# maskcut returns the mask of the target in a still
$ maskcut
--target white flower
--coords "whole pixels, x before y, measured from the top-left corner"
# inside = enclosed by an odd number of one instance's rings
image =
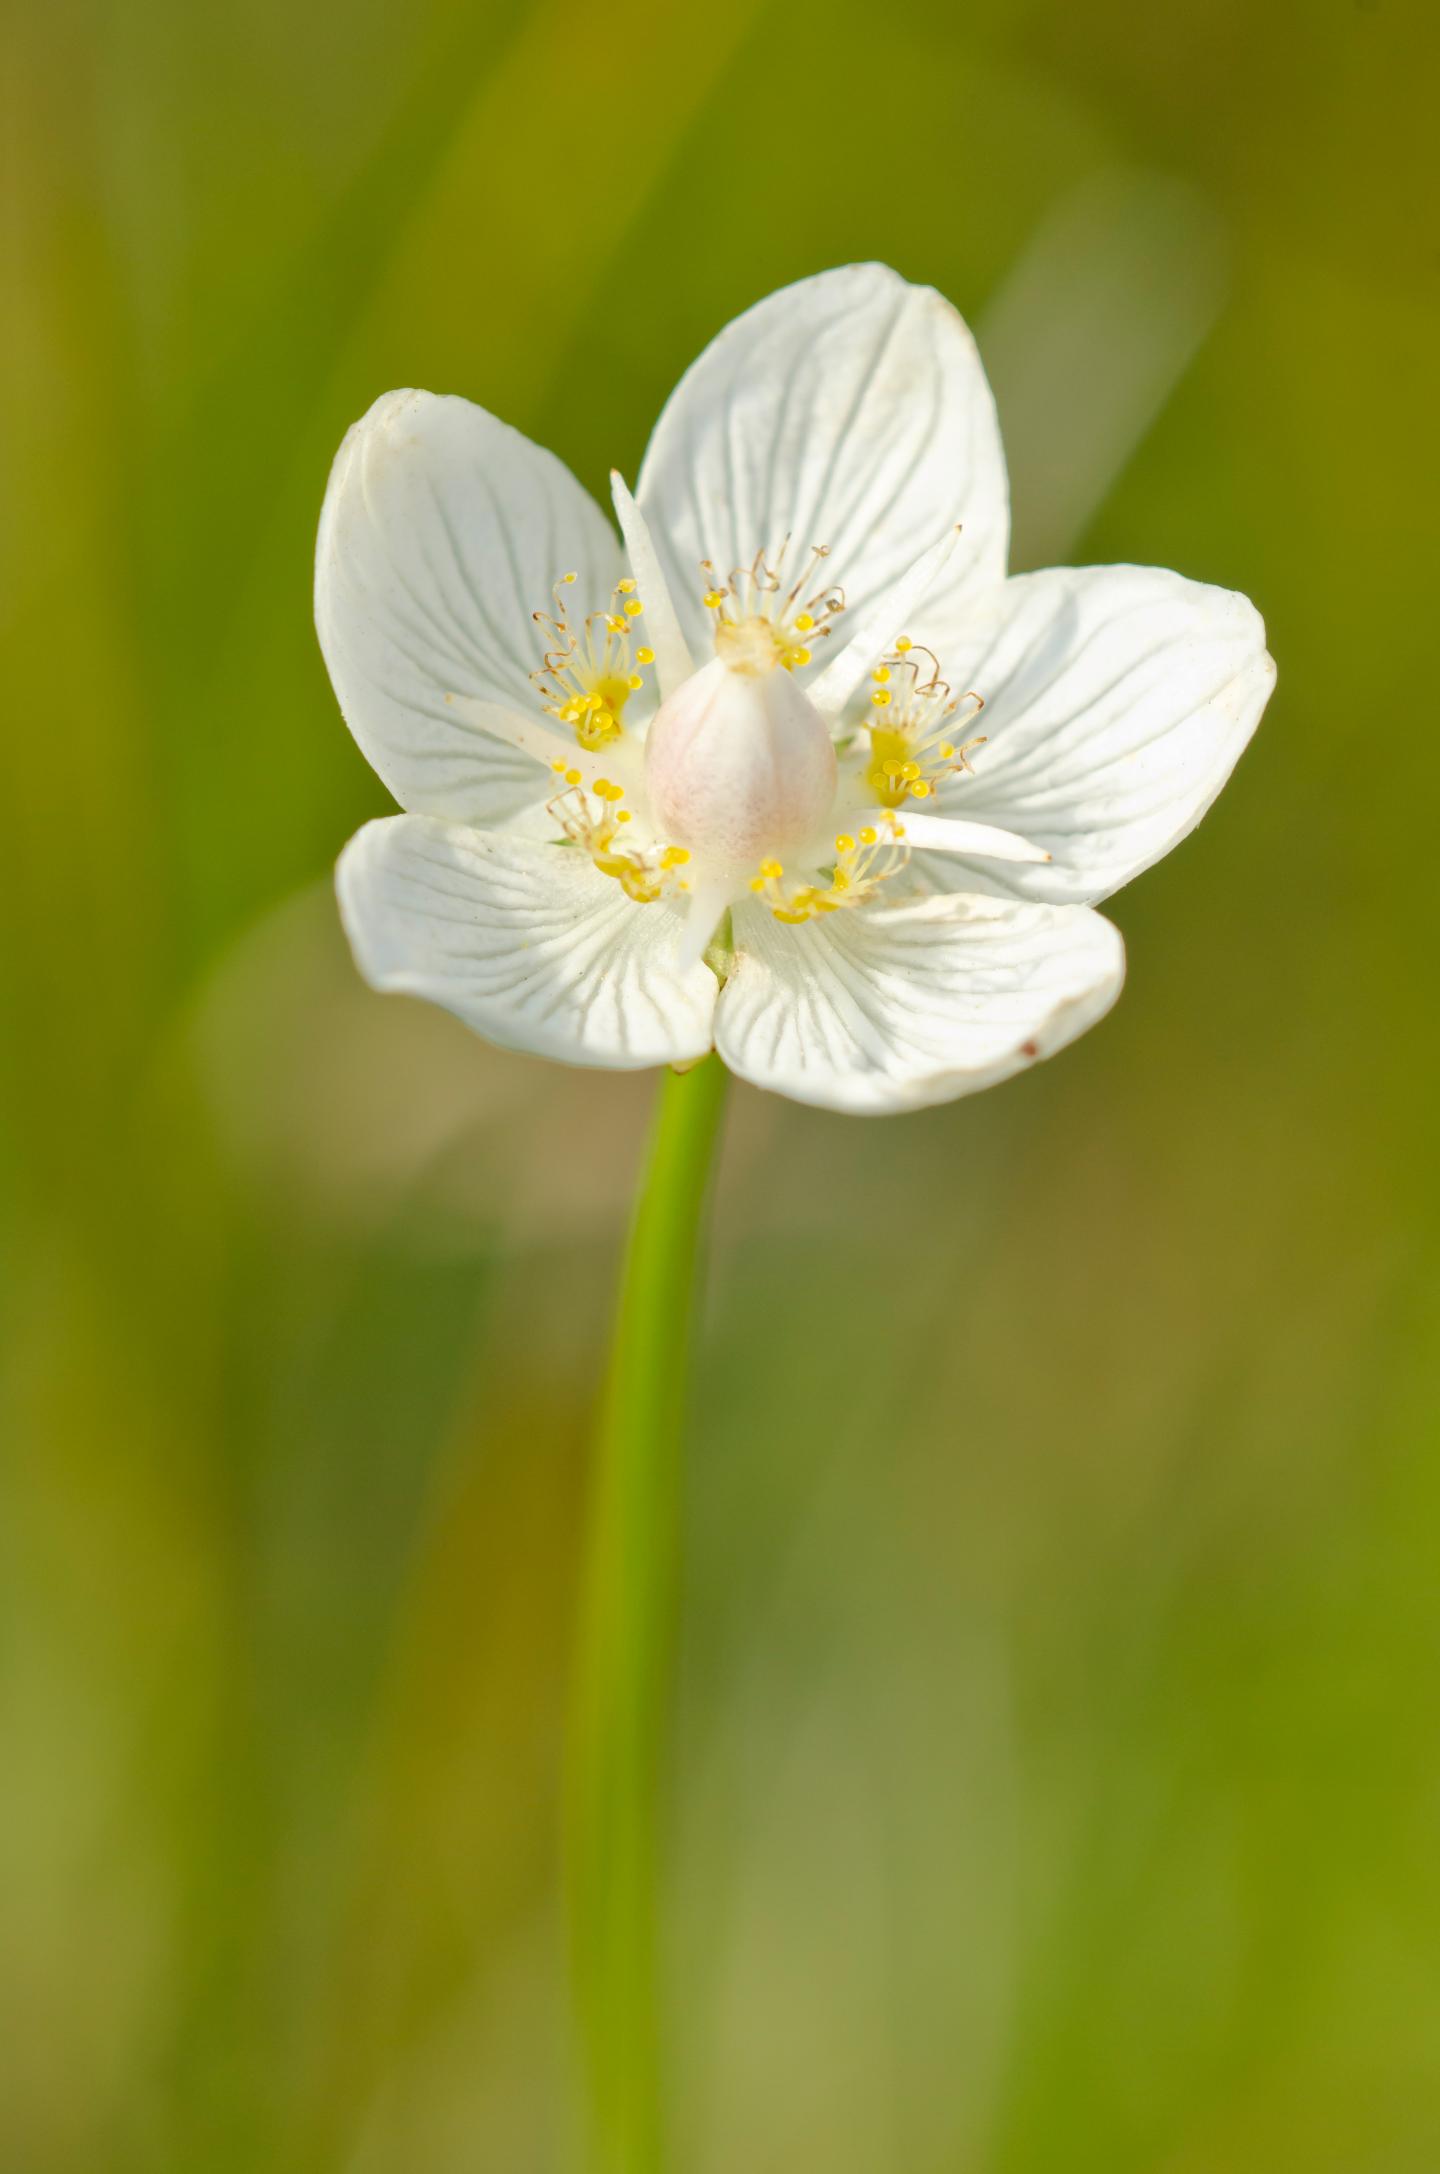
[[[920,1107],[990,1084],[1061,1048],[1106,1011],[1124,975],[1120,935],[1092,906],[1170,850],[1206,812],[1255,727],[1274,679],[1259,617],[1243,596],[1130,566],[1007,576],[1008,490],[993,404],[970,334],[946,301],[876,265],[821,274],[773,296],[729,326],[684,377],[657,424],[634,497],[614,478],[623,549],[605,518],[558,460],[464,399],[389,393],[349,432],[333,468],[320,528],[315,599],[320,640],[344,714],[363,751],[407,813],[366,825],[339,862],[340,907],[361,970],[376,987],[428,996],[498,1044],[580,1064],[628,1067],[695,1061],[713,1045],[738,1075],[816,1105],[870,1113]]]

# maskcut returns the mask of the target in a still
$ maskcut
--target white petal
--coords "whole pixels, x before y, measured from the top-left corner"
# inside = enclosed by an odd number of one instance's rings
[[[885,601],[920,554],[959,523],[963,532],[934,597],[944,613],[1003,578],[1008,538],[1007,486],[994,405],[973,340],[955,309],[933,290],[910,285],[884,266],[869,264],[830,271],[777,292],[729,325],[683,377],[660,418],[641,469],[638,496],[666,562],[672,594],[698,655],[710,651],[699,561],[713,559],[720,576],[791,539],[784,566],[803,570],[812,546],[830,546],[825,577],[844,587],[848,608],[829,644],[843,643],[845,625]]]
[[[709,1049],[717,984],[705,965],[676,966],[677,911],[667,903],[636,904],[577,849],[476,832],[426,817],[402,816],[369,823],[345,848],[336,874],[342,917],[361,972],[375,988],[425,997],[453,1012],[477,1032],[504,1047],[579,1065],[631,1069],[698,1058]]]
[[[1124,967],[1122,940],[1112,925],[1088,909],[1016,905],[985,897],[928,898],[892,909],[842,911],[800,926],[783,926],[752,901],[734,909],[737,961],[720,997],[715,1042],[728,1067],[755,1084],[821,1107],[861,1114],[894,1112],[939,1103],[1000,1081],[1063,1047],[1104,1014],[1120,991]]]
[[[604,606],[622,569],[618,542],[603,514],[556,458],[465,399],[403,390],[385,395],[348,434],[334,464],[320,524],[316,573],[316,617],[320,640],[343,713],[364,753],[403,807],[469,822],[500,824],[548,791],[540,770],[444,700],[451,693],[533,718],[541,713],[529,676],[547,645],[531,614],[552,604],[551,587],[566,572],[579,577],[564,593],[580,614]]]
[[[985,743],[973,756],[974,775],[948,780],[936,795],[936,812],[983,820],[1021,833],[1051,852],[1050,865],[1001,871],[980,864],[931,862],[927,873],[948,889],[979,888],[1054,902],[1097,902],[1154,863],[1191,831],[1216,797],[1257,725],[1275,678],[1261,619],[1244,596],[1156,569],[1109,567],[1035,573],[1007,582],[988,630],[940,652],[947,680],[983,694]]]

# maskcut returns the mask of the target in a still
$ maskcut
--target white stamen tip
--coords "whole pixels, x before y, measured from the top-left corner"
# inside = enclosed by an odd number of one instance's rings
[[[1048,851],[1018,835],[997,826],[914,812],[907,806],[904,823],[907,840],[915,848],[1035,865],[1049,863],[1053,857]],[[877,819],[873,813],[860,819],[870,821]]]

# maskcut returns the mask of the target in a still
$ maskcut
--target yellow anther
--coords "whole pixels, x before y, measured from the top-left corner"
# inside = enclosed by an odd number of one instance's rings
[[[654,650],[647,647],[641,647],[636,651],[637,661],[642,665],[648,665],[654,661]]]
[[[955,740],[957,714],[979,714],[983,698],[972,692],[957,700],[941,675],[938,661],[932,652],[903,635],[897,640],[893,654],[874,669],[873,678],[891,683],[871,696],[872,703],[888,713],[869,724],[870,758],[866,779],[877,799],[890,808],[902,806],[907,796],[923,799],[933,797],[943,779],[957,771],[969,771],[968,755],[983,739]]]
[[[772,554],[762,545],[748,562],[724,571],[711,560],[700,561],[704,606],[717,615],[717,646],[735,636],[741,651],[763,661],[765,670],[775,661],[792,672],[813,661],[809,638],[830,634],[834,618],[845,609],[844,589],[824,578],[824,563],[830,555],[828,545],[811,545],[807,564],[786,563],[792,539],[787,535]]]
[[[618,882],[627,896],[638,903],[652,903],[683,887],[674,872],[691,859],[685,847],[660,847],[625,843],[619,826],[632,822],[631,811],[616,805],[625,789],[609,778],[596,778],[588,788],[579,788],[580,771],[566,772],[567,783],[580,789],[563,793],[548,806],[568,841],[583,850],[600,873]]]
[[[884,683],[889,681],[891,675],[888,667],[881,665],[875,668],[872,674],[873,679],[878,683]]]
[[[625,614],[632,618],[641,614],[644,608],[642,601],[637,598],[633,598],[625,604],[624,609]]]
[[[895,816],[887,813],[880,825],[861,827],[857,836],[843,831],[834,837],[835,862],[824,879],[781,887],[777,880],[782,870],[774,860],[762,862],[759,874],[751,880],[750,890],[763,896],[775,920],[788,925],[800,925],[823,916],[865,905],[882,885],[898,874],[908,864],[909,848],[899,843],[904,834]]]
[[[604,620],[606,626],[612,633],[619,633],[624,631],[624,619],[617,614],[606,614]]]
[[[622,579],[617,585],[617,593],[624,595],[629,595],[634,593],[636,586],[635,579]]]
[[[643,677],[637,673],[628,677],[627,684],[632,691],[640,689],[643,685]]]
[[[575,583],[578,577],[574,571],[565,573],[561,578],[564,584],[571,585]]]
[[[563,759],[557,758],[550,763],[551,769],[558,775],[563,777],[567,775],[567,766]]]

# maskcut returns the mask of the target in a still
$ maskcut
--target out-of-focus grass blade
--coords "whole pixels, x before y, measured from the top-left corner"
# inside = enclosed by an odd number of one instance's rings
[[[208,485],[186,494],[195,528],[181,544],[162,543],[164,624],[177,617],[194,630],[191,646],[157,666],[170,674],[163,707],[193,834],[228,841],[226,865],[187,868],[184,881],[212,917],[187,916],[197,950],[314,863],[315,823],[334,806],[340,734],[328,702],[298,764],[294,718],[271,698],[274,687],[321,687],[304,600],[325,469],[344,428],[387,386],[410,383],[469,394],[520,427],[539,433],[545,388],[593,323],[597,337],[624,300],[623,264],[634,219],[659,183],[695,111],[717,82],[753,11],[753,0],[732,9],[697,51],[680,20],[655,7],[629,20],[623,41],[574,0],[554,0],[528,17],[459,113],[445,109],[448,149],[424,168],[421,186],[398,171],[394,143],[382,150],[383,189],[367,170],[354,182],[363,216],[335,212],[327,228],[336,253],[322,280],[345,332],[317,334],[292,285],[267,333],[279,398],[259,421],[241,396],[239,364],[230,393],[217,380],[193,443]],[[260,814],[248,784],[258,755],[266,767],[303,768],[305,789]],[[206,582],[203,541],[218,524],[230,560],[224,583]],[[186,722],[198,698],[211,722],[211,739],[197,746]],[[415,114],[408,115],[396,142],[414,141]],[[325,366],[317,370],[308,346],[318,340]],[[604,187],[592,185],[603,147]]]
[[[1112,171],[1085,183],[1059,201],[987,310],[980,331],[981,346],[998,402],[1011,476],[1017,565],[1057,563],[1070,553],[1175,386],[1218,315],[1224,291],[1224,251],[1218,216],[1194,187],[1150,172]]]
[[[742,0],[707,19],[700,39],[692,18],[654,1],[626,13],[623,26],[579,0],[554,0],[534,10],[457,132],[433,187],[415,207],[403,244],[392,252],[356,338],[368,357],[378,351],[425,362],[448,351],[482,356],[485,382],[458,387],[514,418],[532,417],[573,335],[589,321],[603,340],[609,318],[626,307],[626,286],[659,273],[653,264],[617,276],[633,225],[699,109],[715,88],[758,10],[758,0]]]

